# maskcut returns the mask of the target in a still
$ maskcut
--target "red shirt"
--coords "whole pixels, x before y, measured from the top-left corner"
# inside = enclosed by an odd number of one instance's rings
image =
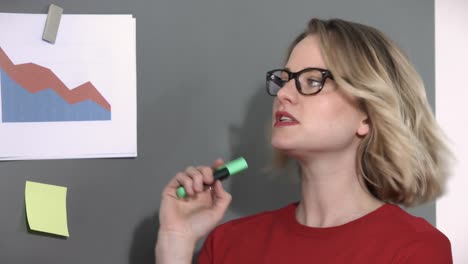
[[[295,219],[295,212],[298,202],[281,209],[262,213],[228,222],[217,227],[208,237],[198,257],[198,264],[215,263],[229,264],[260,263],[324,263],[428,263],[441,264],[452,263],[451,248],[450,243],[447,237],[422,218],[414,217],[395,205],[386,204],[374,211],[360,218],[340,226],[324,228],[315,228],[302,225]]]

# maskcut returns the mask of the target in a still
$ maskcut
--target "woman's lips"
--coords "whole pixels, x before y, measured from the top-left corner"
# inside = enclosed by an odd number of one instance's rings
[[[292,115],[285,111],[277,111],[275,114],[275,121],[274,126],[277,127],[290,126],[299,124],[299,123]]]

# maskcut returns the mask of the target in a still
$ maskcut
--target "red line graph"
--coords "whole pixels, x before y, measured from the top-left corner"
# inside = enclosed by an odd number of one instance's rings
[[[51,89],[67,102],[73,104],[88,100],[93,101],[107,110],[111,112],[111,106],[107,100],[101,95],[91,82],[87,82],[80,85],[73,89],[69,89],[50,69],[33,63],[28,63],[15,65],[0,46],[0,66],[12,79],[31,93],[35,93],[47,89]]]

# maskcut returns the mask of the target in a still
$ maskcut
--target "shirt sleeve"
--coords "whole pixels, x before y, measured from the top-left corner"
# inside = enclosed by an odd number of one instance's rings
[[[402,248],[397,254],[394,259],[395,260],[391,263],[398,264],[423,263],[428,264],[453,264],[451,249],[451,245],[449,240],[446,236],[439,232],[425,232],[420,236],[416,239],[412,241]]]
[[[213,256],[213,233],[211,233],[206,239],[198,255],[196,264],[210,264],[214,263]]]

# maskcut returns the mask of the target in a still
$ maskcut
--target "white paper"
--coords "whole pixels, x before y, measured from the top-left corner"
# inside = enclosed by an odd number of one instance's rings
[[[49,69],[71,90],[87,82],[91,82],[99,93],[107,100],[111,107],[111,120],[80,121],[22,122],[2,122],[0,126],[0,159],[51,159],[74,158],[137,157],[136,120],[136,36],[135,19],[130,15],[63,15],[55,44],[51,44],[42,40],[42,35],[47,15],[37,14],[14,14],[0,13],[0,46],[14,64],[33,63]],[[2,107],[0,107],[0,117],[2,117]]]

